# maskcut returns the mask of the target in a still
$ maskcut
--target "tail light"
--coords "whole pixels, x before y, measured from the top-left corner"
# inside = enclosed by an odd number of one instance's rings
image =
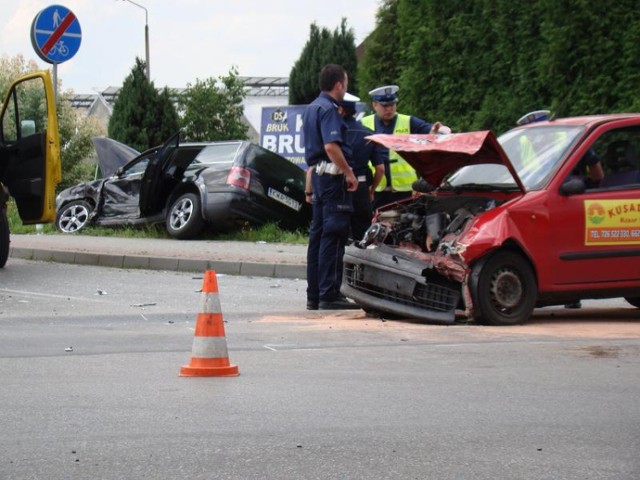
[[[248,190],[250,186],[251,174],[249,170],[245,168],[235,166],[230,169],[227,179],[227,184],[235,186],[244,189]]]

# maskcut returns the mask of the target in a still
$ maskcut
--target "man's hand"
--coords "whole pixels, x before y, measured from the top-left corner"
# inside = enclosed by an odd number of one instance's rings
[[[357,190],[358,186],[358,181],[354,174],[352,169],[350,167],[345,173],[345,180],[347,187],[347,191],[352,191],[350,192]]]

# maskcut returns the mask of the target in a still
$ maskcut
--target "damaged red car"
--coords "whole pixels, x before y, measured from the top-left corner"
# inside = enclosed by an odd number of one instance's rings
[[[640,308],[640,114],[617,114],[556,119],[533,123],[513,129],[497,138],[489,131],[444,135],[373,135],[370,139],[401,154],[416,170],[430,189],[414,198],[380,208],[363,239],[345,250],[342,293],[367,311],[391,316],[446,323],[456,322],[456,310],[469,320],[494,325],[511,325],[525,322],[536,307],[560,305],[584,299],[623,297],[633,306]]]

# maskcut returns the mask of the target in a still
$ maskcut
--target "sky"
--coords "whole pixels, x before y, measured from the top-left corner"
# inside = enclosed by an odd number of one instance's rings
[[[240,76],[264,76],[287,77],[309,37],[309,28],[312,23],[332,31],[339,27],[342,18],[347,18],[347,26],[353,30],[357,46],[373,30],[379,0],[135,0],[147,10],[149,31],[149,60],[151,79],[157,87],[182,88],[195,81],[227,74],[234,65]],[[0,13],[0,55],[14,56],[21,54],[28,60],[35,60],[43,70],[53,66],[40,59],[31,45],[31,25],[38,12],[52,5],[61,5],[71,10],[79,21],[82,33],[81,44],[74,57],[58,65],[57,72],[63,91],[72,90],[77,94],[99,93],[111,86],[120,86],[135,64],[135,57],[145,60],[145,10],[125,0],[4,0]]]

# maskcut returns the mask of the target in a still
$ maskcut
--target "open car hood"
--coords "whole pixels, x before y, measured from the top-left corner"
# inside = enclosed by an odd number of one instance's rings
[[[107,137],[93,137],[91,139],[97,154],[98,162],[104,179],[113,175],[119,167],[123,166],[141,153],[124,144]]]
[[[520,190],[524,192],[525,188],[506,154],[491,131],[478,131],[464,133],[443,135],[421,134],[377,134],[366,137],[385,147],[395,151],[403,158],[430,184],[438,187],[446,177],[460,168],[467,165],[484,164],[500,164],[505,165],[513,177]]]

